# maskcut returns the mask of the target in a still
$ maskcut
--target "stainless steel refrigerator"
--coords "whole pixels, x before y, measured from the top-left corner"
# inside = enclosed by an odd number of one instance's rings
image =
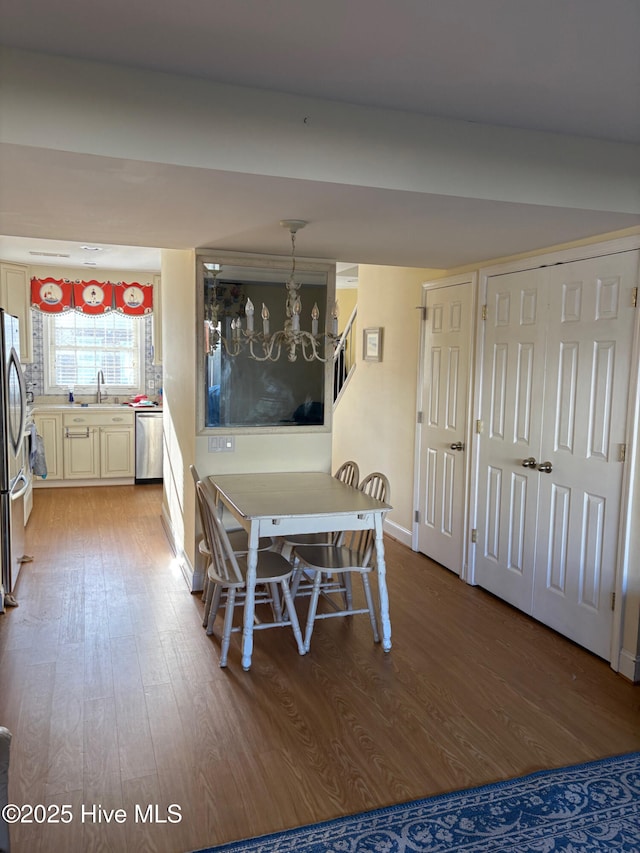
[[[19,323],[17,318],[0,309],[0,350],[2,357],[0,364],[0,534],[1,570],[0,609],[4,604],[4,597],[13,593],[24,554],[24,517],[23,496],[28,487],[28,480],[25,468],[26,455],[24,451],[26,408],[26,388],[20,360]]]

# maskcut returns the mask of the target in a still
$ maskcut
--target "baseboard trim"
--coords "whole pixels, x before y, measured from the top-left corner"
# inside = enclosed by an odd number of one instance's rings
[[[389,536],[410,548],[412,547],[412,536],[410,531],[393,521],[386,519],[384,523],[384,530]]]
[[[631,654],[631,653],[623,649],[620,654],[619,661],[619,674],[631,681],[633,683],[640,683],[640,656]]]

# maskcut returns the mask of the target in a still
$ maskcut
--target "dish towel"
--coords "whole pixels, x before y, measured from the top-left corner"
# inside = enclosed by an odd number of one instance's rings
[[[44,440],[37,432],[35,424],[31,424],[28,429],[30,444],[30,454],[29,459],[31,470],[34,475],[42,477],[43,479],[47,477],[47,467],[45,453]]]

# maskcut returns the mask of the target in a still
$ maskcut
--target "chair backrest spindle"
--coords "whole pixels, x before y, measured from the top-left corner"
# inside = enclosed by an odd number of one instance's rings
[[[341,464],[334,474],[334,477],[347,485],[358,487],[359,475],[359,469],[357,464],[353,460],[348,460]]]
[[[215,501],[215,493],[208,480],[197,482],[196,488],[202,515],[203,529],[205,540],[212,554],[213,569],[218,576],[221,583],[243,583],[243,577],[240,571],[237,560],[226,531],[219,517]]]

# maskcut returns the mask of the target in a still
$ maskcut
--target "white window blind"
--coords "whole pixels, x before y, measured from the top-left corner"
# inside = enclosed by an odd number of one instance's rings
[[[61,393],[72,387],[79,393],[95,390],[98,370],[103,370],[104,384],[113,393],[133,393],[144,389],[143,363],[144,322],[113,312],[97,316],[89,316],[71,311],[45,318],[46,390],[50,393]]]

